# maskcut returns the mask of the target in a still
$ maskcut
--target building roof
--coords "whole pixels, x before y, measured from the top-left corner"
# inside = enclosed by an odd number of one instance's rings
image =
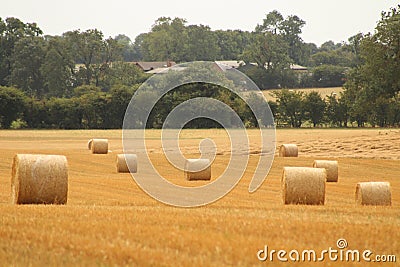
[[[290,69],[295,70],[300,70],[298,71],[302,70],[304,71],[308,70],[308,68],[300,65],[295,64],[291,64],[290,67]]]
[[[309,68],[296,64],[290,64],[290,69],[296,71],[307,71],[308,69]],[[252,66],[254,67],[258,66],[258,64],[253,62],[250,62],[250,63],[246,65],[247,64],[243,64],[239,66],[252,67]],[[267,65],[265,65],[265,68],[267,68]]]
[[[146,62],[143,61],[139,62],[132,62],[136,65],[141,68],[145,72],[157,69],[166,68],[176,65],[177,64],[173,61],[152,62]]]
[[[175,71],[182,71],[188,68],[184,67],[178,66],[175,66],[171,68],[164,67],[162,68],[158,68],[148,71],[146,71],[146,73],[151,74],[155,74],[166,73],[170,71],[170,70]]]
[[[224,69],[228,69],[235,68],[235,69],[243,65],[245,65],[245,62],[241,60],[240,61],[234,60],[227,60],[225,61],[216,61],[214,62],[220,66],[220,67]]]

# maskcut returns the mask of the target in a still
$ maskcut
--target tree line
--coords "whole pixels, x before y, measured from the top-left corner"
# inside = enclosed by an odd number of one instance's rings
[[[187,25],[186,20],[179,18],[172,19],[163,17],[156,20],[150,31],[137,36],[133,42],[125,34],[107,38],[97,29],[67,31],[60,36],[45,35],[36,23],[25,23],[16,18],[0,19],[0,86],[13,86],[36,98],[53,97],[71,97],[74,88],[83,85],[92,85],[100,87],[104,91],[109,91],[114,84],[119,83],[130,86],[143,81],[137,68],[127,62],[138,61],[173,61],[178,62],[228,60],[242,60],[247,63],[241,70],[256,82],[261,89],[323,86],[324,87],[343,85],[346,68],[352,67],[356,56],[352,44],[335,44],[331,40],[318,47],[312,43],[305,43],[300,36],[305,22],[296,16],[283,17],[278,11],[272,11],[252,32],[237,30],[219,30],[213,31],[206,25]],[[292,63],[309,67],[311,75],[300,77],[289,68]],[[250,63],[258,63],[253,69]]]
[[[148,33],[141,34],[132,42],[126,35],[119,35],[114,38],[104,38],[102,32],[96,29],[83,31],[77,30],[66,32],[60,36],[45,35],[36,23],[25,23],[16,18],[0,19],[0,127],[5,128],[13,127],[46,128],[121,128],[124,110],[134,92],[149,76],[130,61],[169,61],[184,62],[188,61],[243,60],[246,64],[238,68],[250,77],[261,89],[276,88],[321,87],[345,86],[344,92],[339,96],[324,99],[316,93],[304,94],[284,90],[276,93],[276,102],[270,103],[278,124],[284,126],[299,127],[309,124],[315,126],[323,125],[344,127],[355,124],[360,127],[367,125],[378,126],[399,126],[400,78],[400,28],[398,24],[400,17],[400,6],[383,13],[373,34],[355,34],[345,43],[326,42],[319,47],[311,43],[306,43],[299,37],[306,22],[294,15],[285,18],[277,11],[270,12],[252,32],[238,30],[214,31],[203,25],[188,25],[184,19],[159,18]],[[309,68],[307,74],[300,75],[290,68],[295,63]],[[251,126],[256,124],[243,107],[243,119]],[[220,93],[212,94],[219,99],[232,99],[222,91],[213,88]],[[194,89],[203,90],[204,85],[191,86],[190,94],[199,95]],[[182,97],[176,93],[171,101],[178,103]],[[158,108],[163,115],[171,106],[167,106]],[[162,120],[152,122],[152,127],[159,127]],[[230,106],[240,106],[232,100]]]

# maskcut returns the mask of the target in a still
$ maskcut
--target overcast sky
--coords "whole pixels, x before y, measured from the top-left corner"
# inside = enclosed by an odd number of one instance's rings
[[[114,37],[119,34],[125,34],[133,40],[138,34],[149,31],[155,20],[161,16],[185,18],[189,24],[201,24],[210,26],[212,30],[224,29],[238,29],[251,31],[260,23],[270,11],[277,10],[285,17],[289,15],[297,15],[306,22],[301,36],[305,42],[312,42],[319,45],[326,41],[331,40],[338,42],[346,41],[351,36],[360,32],[364,33],[373,32],[377,22],[380,18],[380,13],[398,5],[400,1],[396,0],[333,0],[329,1],[319,0],[232,0],[228,1],[210,0],[195,1],[181,0],[144,0],[140,1],[116,0],[107,1],[97,0],[71,0],[67,1],[47,0],[26,1],[18,0],[0,0],[0,16],[3,20],[8,17],[16,17],[25,22],[36,22],[45,34],[60,35],[66,31],[79,29],[84,30],[97,28],[102,31],[105,37]]]

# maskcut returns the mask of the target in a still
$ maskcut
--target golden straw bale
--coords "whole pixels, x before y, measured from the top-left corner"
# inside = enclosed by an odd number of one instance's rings
[[[210,160],[208,159],[187,159],[186,163],[185,164],[185,169],[184,174],[185,172],[185,178],[190,181],[197,180],[210,180],[211,178],[211,167]]]
[[[283,204],[298,204],[319,205],[323,205],[325,201],[325,192],[326,170],[322,168],[300,167],[284,167],[283,171],[282,180],[282,186]]]
[[[279,156],[282,157],[298,157],[298,148],[296,144],[282,144],[280,147],[279,152]]]
[[[322,160],[315,160],[313,164],[313,167],[316,168],[325,168],[327,172],[327,182],[338,182],[338,161]]]
[[[108,152],[108,139],[93,139],[92,144],[92,153],[95,154],[107,154]]]
[[[120,173],[127,173],[131,172],[132,173],[136,173],[137,171],[137,155],[135,154],[118,154],[117,157],[116,164],[117,172]],[[131,168],[131,170],[129,169],[128,164]]]
[[[389,182],[362,182],[357,184],[355,196],[357,205],[372,205],[391,206],[391,188]]]
[[[65,156],[55,155],[44,155],[18,154],[13,159],[12,167],[11,192],[12,203],[17,204],[66,204],[68,191],[68,171],[67,160]]]

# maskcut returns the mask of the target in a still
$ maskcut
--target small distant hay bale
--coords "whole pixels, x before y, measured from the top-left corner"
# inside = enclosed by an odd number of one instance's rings
[[[362,182],[357,184],[355,196],[357,205],[366,205],[387,206],[391,206],[391,188],[389,182]]]
[[[327,182],[338,182],[338,161],[322,160],[315,160],[313,164],[313,167],[316,168],[325,168],[327,172]]]
[[[93,139],[91,149],[93,154],[107,154],[108,152],[108,139]]]
[[[296,144],[282,144],[280,147],[279,152],[279,156],[282,157],[298,157],[298,148]]]
[[[137,155],[135,154],[118,154],[117,157],[116,166],[118,174],[119,173],[136,173],[137,171]],[[131,170],[129,169],[128,164],[131,168]]]
[[[184,171],[186,180],[192,181],[195,180],[211,180],[211,167],[210,160],[208,159],[187,159],[185,164],[185,168]]]
[[[323,168],[299,167],[283,167],[282,186],[283,204],[296,204],[319,205],[323,205],[325,202],[325,192],[326,170]]]
[[[88,141],[87,145],[89,150],[93,149],[92,148],[93,139],[92,139],[88,140]]]
[[[67,204],[68,184],[68,171],[67,160],[65,156],[57,155],[44,155],[22,154],[17,154],[13,159],[12,167],[11,188],[11,200],[13,204]]]

